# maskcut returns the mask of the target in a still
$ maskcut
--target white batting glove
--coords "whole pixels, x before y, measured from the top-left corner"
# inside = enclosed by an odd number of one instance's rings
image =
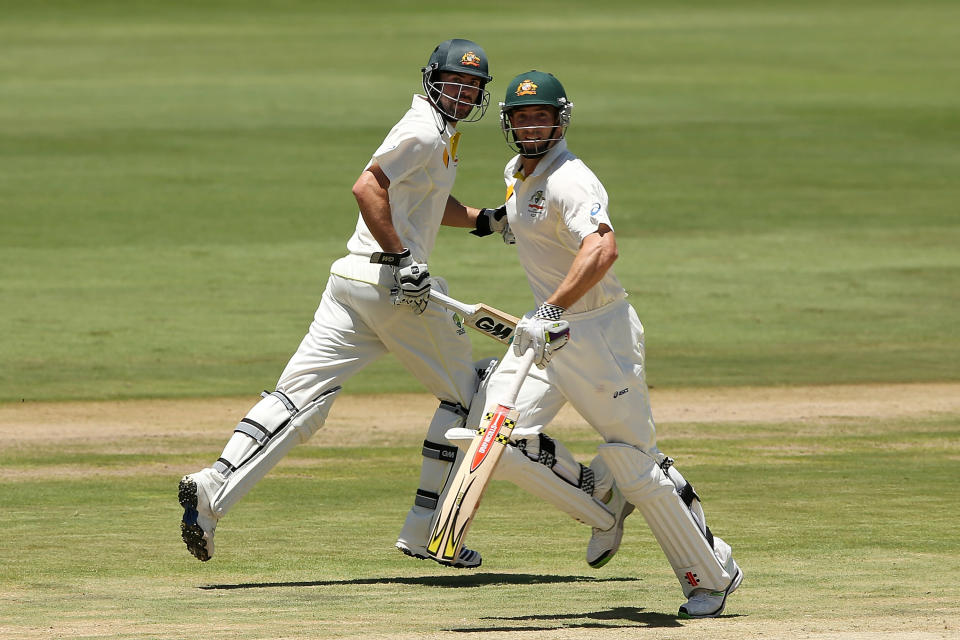
[[[493,233],[500,233],[505,244],[511,245],[517,242],[507,220],[506,203],[500,207],[495,209],[487,208],[481,209],[476,221],[476,228],[471,233],[479,237],[484,237]]]
[[[544,369],[552,358],[554,352],[563,347],[570,340],[570,332],[569,323],[560,318],[565,309],[545,302],[536,312],[527,312],[516,326],[513,342],[514,353],[520,357],[529,347],[534,350],[534,364],[540,369]]]
[[[430,276],[427,264],[412,262],[396,271],[396,277],[399,291],[394,297],[394,304],[409,304],[417,314],[422,314],[427,305],[429,293],[431,287]]]
[[[371,256],[371,263],[393,265],[395,284],[391,289],[392,300],[396,305],[403,304],[410,305],[417,314],[422,314],[428,303],[428,298],[431,285],[430,276],[427,264],[415,262],[411,257],[409,249],[405,248],[400,253],[374,252]]]

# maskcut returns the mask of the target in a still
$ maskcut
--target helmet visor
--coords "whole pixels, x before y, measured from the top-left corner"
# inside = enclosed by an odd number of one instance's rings
[[[511,116],[520,109],[511,109],[501,102],[500,106],[501,128],[508,146],[520,153],[520,155],[528,158],[539,157],[545,154],[558,142],[564,138],[569,119],[572,103],[564,103],[564,109],[557,109],[551,106],[541,105],[532,106],[534,110],[538,108],[548,110],[553,114],[549,119],[543,118],[539,122],[518,113],[516,117]]]
[[[424,88],[430,100],[441,114],[451,121],[472,122],[480,120],[485,113],[490,101],[490,94],[484,88],[449,80],[433,79],[440,74],[432,74],[424,73]]]

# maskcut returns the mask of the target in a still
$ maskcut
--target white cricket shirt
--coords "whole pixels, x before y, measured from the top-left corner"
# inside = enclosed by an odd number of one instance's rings
[[[602,184],[589,168],[567,149],[566,140],[561,140],[541,159],[532,175],[522,178],[519,154],[509,161],[503,171],[507,190],[507,211],[509,224],[517,239],[517,252],[538,306],[554,292],[566,276],[584,238],[597,230],[601,222],[614,230],[608,214],[608,196]],[[606,275],[567,311],[571,313],[580,313],[599,308],[627,295],[611,269]]]
[[[376,161],[390,181],[388,192],[393,224],[404,246],[410,249],[413,259],[426,263],[434,246],[446,204],[455,180],[458,161],[457,150],[460,135],[453,126],[441,119],[424,95],[414,95],[410,109],[391,130],[366,167]],[[359,215],[355,232],[348,242],[347,247],[351,254],[368,258],[373,252],[382,250]]]

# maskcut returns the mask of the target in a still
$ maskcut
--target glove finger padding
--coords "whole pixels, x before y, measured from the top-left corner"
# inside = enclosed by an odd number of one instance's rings
[[[394,304],[406,304],[411,305],[416,313],[421,314],[426,307],[431,286],[430,275],[426,264],[418,263],[412,263],[398,269],[396,273],[397,293],[394,299]]]
[[[392,302],[397,305],[402,304],[409,304],[417,314],[423,313],[427,305],[431,282],[429,271],[426,264],[415,262],[411,256],[409,249],[405,248],[400,252],[373,252],[370,259],[371,263],[387,265],[393,268],[394,285],[390,290]]]
[[[534,364],[540,369],[544,369],[552,358],[554,352],[561,348],[569,341],[570,335],[569,322],[560,319],[554,320],[535,316],[531,317],[527,314],[518,324],[515,333],[514,342],[514,353],[519,356],[531,347],[534,351]]]
[[[550,325],[546,331],[547,338],[543,353],[542,362],[534,362],[542,370],[551,360],[554,352],[560,349],[568,343],[570,339],[570,332],[569,323],[565,320],[559,320],[555,321],[550,321]]]

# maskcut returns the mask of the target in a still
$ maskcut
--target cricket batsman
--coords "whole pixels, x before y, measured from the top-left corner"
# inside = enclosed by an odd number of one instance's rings
[[[510,80],[500,110],[501,127],[508,144],[517,154],[505,166],[507,222],[515,237],[517,252],[534,296],[536,309],[526,314],[516,328],[513,347],[486,380],[474,402],[467,424],[479,425],[488,398],[495,401],[509,384],[523,352],[533,347],[536,367],[527,374],[516,402],[518,417],[502,461],[524,457],[554,471],[542,477],[558,487],[588,480],[596,496],[605,501],[618,523],[608,531],[594,529],[587,560],[595,567],[604,564],[620,544],[624,520],[635,507],[646,520],[680,582],[686,602],[678,609],[682,618],[718,617],[724,610],[728,596],[739,587],[744,576],[732,556],[731,547],[707,527],[699,495],[658,447],[644,368],[644,329],[611,267],[618,256],[605,188],[588,167],[567,148],[565,135],[574,108],[558,78],[533,69]],[[568,401],[604,439],[586,474],[563,446],[542,431]],[[463,447],[471,440],[458,437],[457,442]]]
[[[409,109],[382,141],[352,188],[359,210],[355,232],[347,243],[348,254],[333,263],[327,284],[307,333],[280,376],[274,391],[265,394],[238,424],[220,456],[209,467],[181,478],[178,497],[184,510],[180,534],[190,553],[203,562],[214,555],[214,533],[220,519],[298,443],[306,442],[324,423],[344,383],[359,370],[389,352],[438,399],[439,405],[426,431],[419,487],[395,545],[402,553],[424,559],[430,519],[457,458],[457,449],[443,437],[447,429],[462,426],[478,384],[469,341],[448,312],[427,303],[432,281],[427,264],[441,224],[473,229],[477,235],[508,234],[504,210],[467,208],[451,195],[458,168],[461,138],[458,123],[480,120],[490,103],[486,86],[491,80],[486,53],[476,42],[450,38],[435,48],[422,72],[423,95],[414,95]],[[480,553],[464,548],[451,565],[469,569],[481,565]]]

